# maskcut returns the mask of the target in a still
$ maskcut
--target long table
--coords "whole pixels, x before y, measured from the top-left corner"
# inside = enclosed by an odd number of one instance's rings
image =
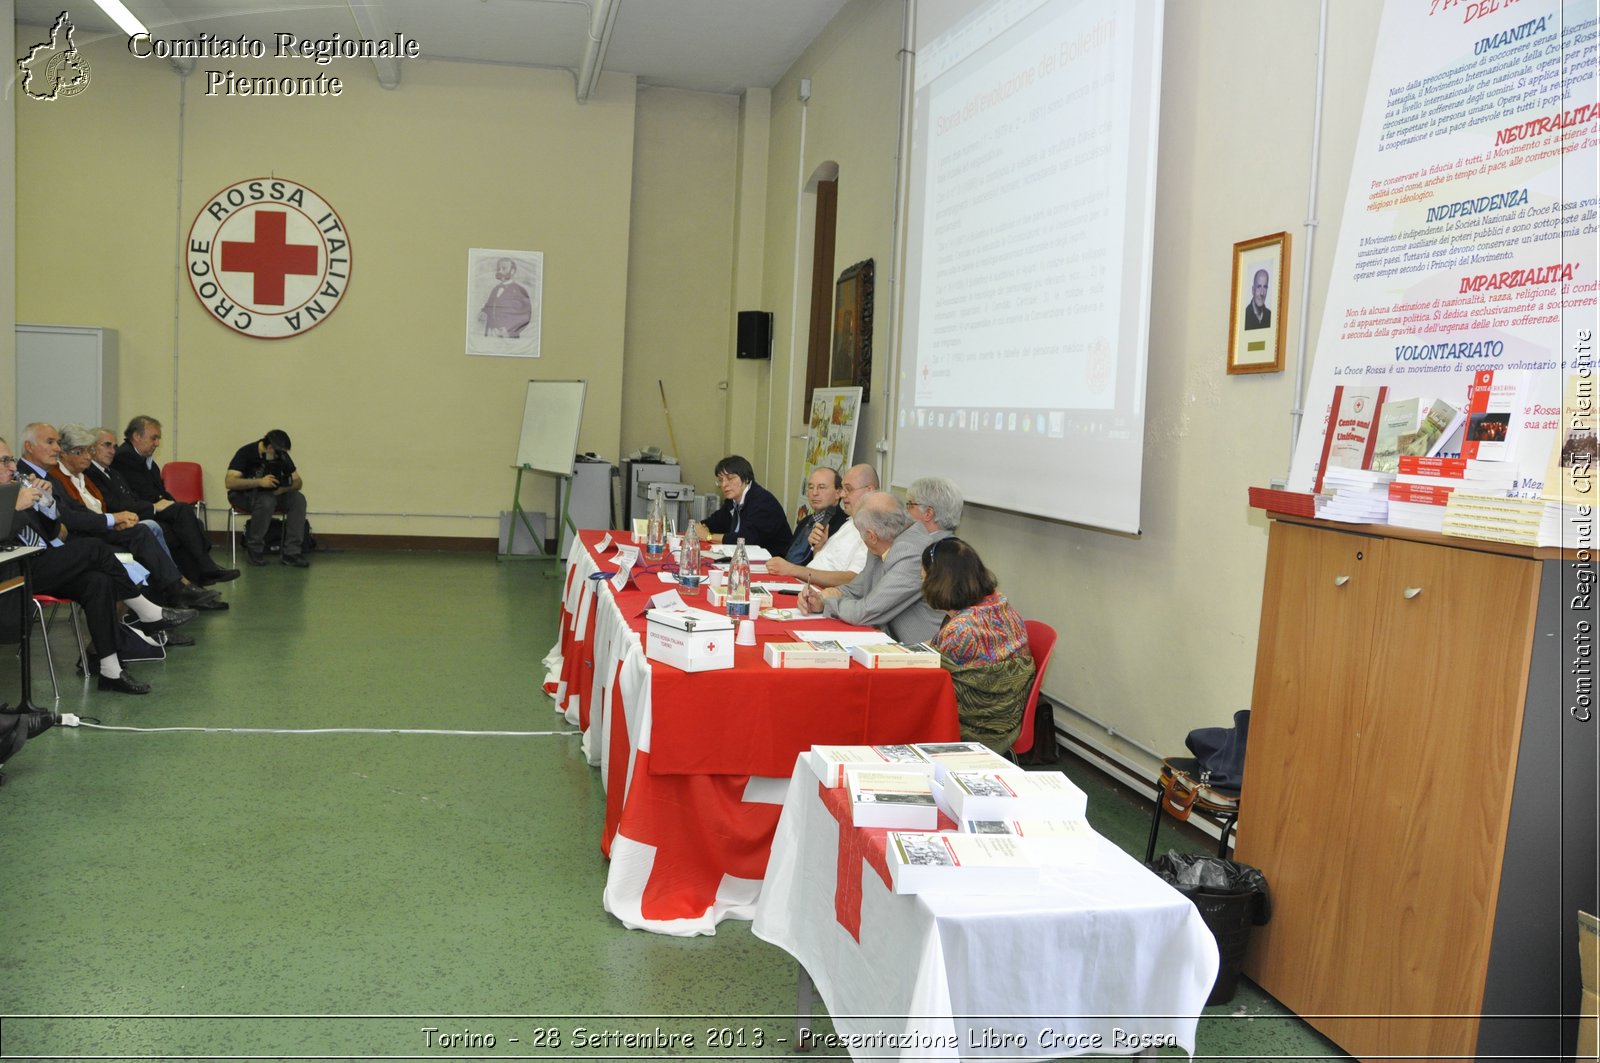
[[[615,568],[615,554],[595,551],[605,532],[583,531],[569,557],[564,588],[560,641],[547,658],[547,687],[567,720],[584,731],[584,752],[600,772],[607,797],[601,851],[610,858],[603,903],[627,927],[683,936],[711,934],[723,918],[753,918],[783,797],[797,755],[815,744],[867,744],[957,740],[959,734],[954,689],[944,669],[870,670],[853,665],[847,670],[773,669],[764,664],[761,643],[791,640],[794,628],[852,630],[849,626],[817,616],[799,625],[757,620],[757,646],[736,646],[734,668],[693,674],[645,658],[645,611],[652,596],[676,586],[644,571],[622,592],[595,576]]]
[[[824,1050],[847,1049],[859,1059],[1053,1058],[1083,1054],[1155,1054],[1153,1049],[1174,1044],[1193,1054],[1197,1020],[1219,969],[1216,942],[1192,903],[1098,834],[1071,867],[1047,868],[1036,892],[987,895],[892,893],[885,849],[887,831],[852,827],[845,790],[823,788],[802,761],[795,767],[773,843],[767,882],[757,905],[753,933],[793,954],[823,996],[839,1040],[813,1043]]]

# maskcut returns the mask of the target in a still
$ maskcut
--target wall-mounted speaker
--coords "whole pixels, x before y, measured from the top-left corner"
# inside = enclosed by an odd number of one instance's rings
[[[737,342],[736,351],[738,359],[769,359],[771,355],[773,314],[765,311],[738,311],[737,316]]]

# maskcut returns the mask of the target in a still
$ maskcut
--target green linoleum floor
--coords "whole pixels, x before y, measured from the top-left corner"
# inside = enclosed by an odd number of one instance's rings
[[[9,764],[0,798],[0,1017],[0,1057],[211,1058],[216,1056],[437,1058],[564,1054],[591,1057],[787,1055],[793,1037],[794,962],[752,935],[746,922],[725,922],[713,938],[676,939],[623,929],[601,909],[603,791],[569,730],[541,696],[542,656],[555,640],[559,574],[546,563],[499,563],[487,555],[347,551],[315,555],[312,569],[252,568],[223,589],[233,608],[189,624],[200,645],[133,669],[156,689],[146,698],[92,692],[72,671],[73,640],[62,615],[52,630],[63,691],[60,707],[111,727],[354,728],[548,732],[494,737],[394,734],[260,734],[59,729],[39,738]],[[1345,1058],[1247,981],[1232,1003],[1206,1011],[1197,1059]],[[1150,807],[1075,759],[1061,765],[1091,793],[1091,819],[1100,832],[1142,856]],[[573,1040],[576,1029],[645,1034],[659,1026],[665,1034],[694,1033],[696,1046],[656,1050]],[[0,697],[16,697],[15,655],[0,654]],[[51,690],[36,637],[35,701],[48,703]],[[743,1043],[708,1049],[707,1032],[724,1028]],[[1170,830],[1161,843],[1203,847]]]

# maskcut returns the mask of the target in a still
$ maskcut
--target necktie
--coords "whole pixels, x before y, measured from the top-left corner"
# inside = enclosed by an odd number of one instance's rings
[[[732,529],[737,534],[741,529],[742,507],[742,503],[735,503],[733,507],[733,516]]]

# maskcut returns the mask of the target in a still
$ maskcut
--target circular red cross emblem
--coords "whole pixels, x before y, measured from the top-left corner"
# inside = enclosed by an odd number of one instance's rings
[[[282,339],[300,334],[319,324],[338,306],[348,286],[351,261],[349,237],[340,218],[330,205],[310,189],[294,181],[273,177],[239,181],[213,196],[199,212],[190,230],[186,251],[187,273],[196,295],[211,316],[230,329],[253,338]]]

